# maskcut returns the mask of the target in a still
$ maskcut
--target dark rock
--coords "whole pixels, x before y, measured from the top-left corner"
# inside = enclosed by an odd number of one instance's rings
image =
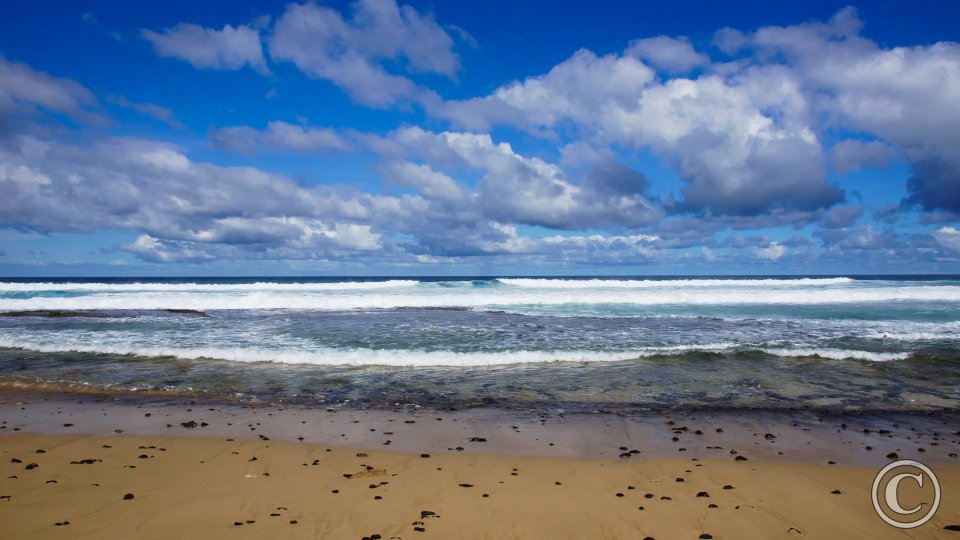
[[[736,461],[747,461],[747,458],[741,455],[737,455],[735,458]]]
[[[837,489],[838,490],[835,490],[831,491],[831,494],[836,494],[834,495],[841,494],[842,494],[842,491]]]
[[[472,488],[473,486],[472,484],[466,483],[460,483],[459,486],[465,488]]]
[[[174,314],[179,314],[192,315],[200,317],[208,318],[211,316],[203,311],[192,309],[165,309],[164,311]]]
[[[483,442],[487,442],[487,440],[486,438],[478,437],[471,437],[469,440],[469,442],[478,442],[482,443]]]
[[[132,493],[128,493],[123,496],[123,500],[130,500],[134,499],[134,495]]]
[[[31,470],[39,467],[40,466],[36,463],[31,463],[25,466],[26,471],[27,470]]]
[[[711,534],[706,533],[702,533],[698,538],[702,540],[709,540],[713,538]]]
[[[960,525],[947,525],[942,528],[945,530],[951,531],[960,532]]]
[[[735,489],[734,486],[727,484],[729,485],[724,485],[722,489],[727,490],[731,490]]]
[[[899,455],[895,452],[891,452],[886,455],[886,457],[889,459],[898,459]]]
[[[181,423],[181,426],[185,428],[195,428],[198,426],[197,422],[191,420],[191,421]]]
[[[708,492],[702,491],[700,492],[698,492],[696,496],[699,497],[709,498],[709,496]]]
[[[95,318],[111,317],[108,315],[92,311],[51,310],[28,310],[26,311],[12,311],[0,312],[0,316],[5,317],[35,317],[58,318],[78,317]]]

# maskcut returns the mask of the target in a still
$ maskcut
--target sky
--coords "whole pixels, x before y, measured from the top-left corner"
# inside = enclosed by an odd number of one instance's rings
[[[504,2],[358,0],[353,2],[37,2],[7,4],[0,25],[0,276],[379,275],[626,275],[960,273],[960,33],[956,28],[960,5],[949,1],[797,2]]]

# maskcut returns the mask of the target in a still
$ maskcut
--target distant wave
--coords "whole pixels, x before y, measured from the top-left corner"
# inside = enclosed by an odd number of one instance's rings
[[[599,279],[586,279],[580,280],[556,278],[496,278],[502,284],[522,287],[528,287],[558,289],[597,288],[645,288],[710,287],[779,287],[820,286],[846,284],[854,282],[852,278],[842,277],[836,278],[754,279],[689,279],[655,280],[638,279],[634,280]]]
[[[223,310],[292,309],[315,310],[338,310],[459,307],[509,310],[513,307],[575,305],[589,306],[604,305],[660,306],[667,305],[691,306],[706,305],[817,305],[911,301],[934,302],[960,302],[960,286],[933,286],[899,287],[879,287],[833,288],[758,288],[754,289],[718,288],[591,289],[585,288],[534,290],[504,287],[459,289],[420,289],[399,287],[393,290],[361,290],[285,291],[254,289],[231,292],[198,292],[186,290],[119,293],[106,292],[73,296],[56,296],[0,297],[0,310],[147,310],[168,309]]]
[[[420,282],[413,280],[387,280],[385,281],[354,281],[315,283],[306,282],[300,283],[259,282],[251,283],[127,283],[31,282],[27,283],[15,282],[0,282],[0,293],[11,292],[54,292],[59,291],[82,292],[157,292],[223,292],[288,291],[296,292],[313,291],[332,291],[384,289],[415,286]]]
[[[134,344],[31,343],[18,339],[0,339],[0,348],[21,349],[45,353],[66,353],[70,352],[155,357],[172,357],[191,360],[209,359],[242,362],[265,362],[327,366],[461,367],[474,367],[555,362],[614,362],[668,355],[685,354],[698,352],[711,353],[734,352],[739,346],[732,343],[719,343],[683,346],[653,347],[627,351],[561,351],[531,350],[484,352],[464,352],[446,351],[350,349],[284,350],[245,347],[153,347]],[[831,349],[761,349],[760,352],[781,357],[817,357],[836,360],[855,359],[881,362],[906,359],[911,353]]]

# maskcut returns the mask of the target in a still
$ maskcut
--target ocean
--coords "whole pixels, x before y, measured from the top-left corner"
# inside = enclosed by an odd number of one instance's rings
[[[846,411],[955,411],[960,403],[960,276],[763,277],[192,278],[1,279],[0,294],[0,383],[28,388],[47,388],[115,394],[148,393],[344,407],[496,407],[546,410],[787,409]]]

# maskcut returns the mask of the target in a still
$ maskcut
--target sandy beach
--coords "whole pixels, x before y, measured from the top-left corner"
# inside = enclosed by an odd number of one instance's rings
[[[958,534],[946,528],[960,523],[960,467],[957,463],[958,435],[935,430],[953,420],[933,416],[884,429],[868,418],[827,418],[797,413],[796,419],[703,412],[656,414],[641,418],[605,414],[544,416],[501,411],[348,410],[296,409],[140,398],[134,399],[5,391],[0,406],[0,525],[8,538],[422,538],[951,538]],[[878,519],[870,500],[870,483],[890,453],[922,460],[935,469],[943,490],[941,507],[929,524],[905,532]]]

